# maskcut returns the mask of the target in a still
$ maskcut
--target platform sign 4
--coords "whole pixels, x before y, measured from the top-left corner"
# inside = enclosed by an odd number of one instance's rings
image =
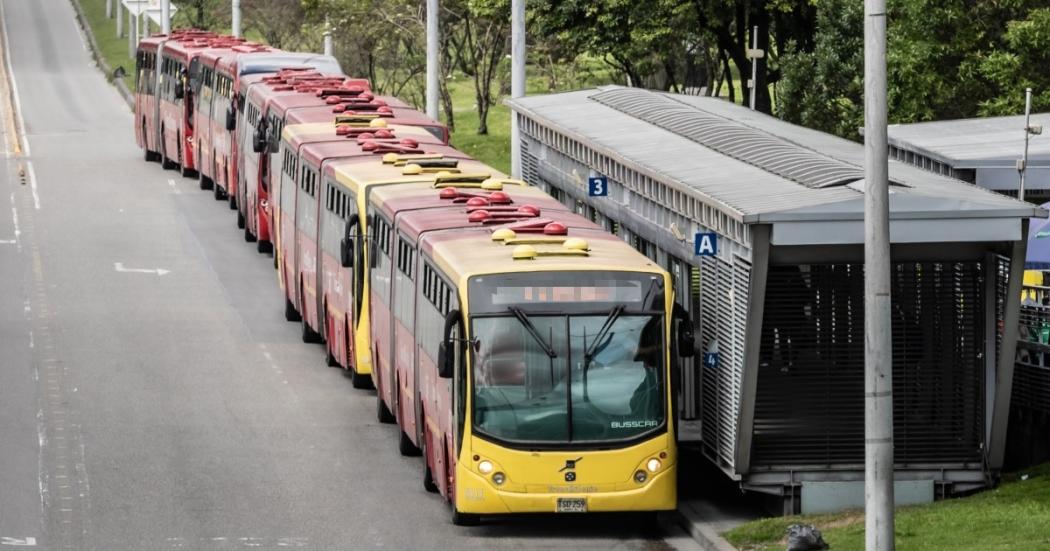
[[[608,182],[606,176],[594,176],[588,178],[588,195],[592,197],[604,197],[608,196]]]
[[[709,352],[703,354],[702,362],[704,367],[709,369],[713,369],[718,367],[719,359],[719,352]]]
[[[718,249],[717,233],[696,233],[694,244],[696,256],[716,256]]]

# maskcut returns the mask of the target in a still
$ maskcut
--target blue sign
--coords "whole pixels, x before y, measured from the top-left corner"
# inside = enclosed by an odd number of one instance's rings
[[[696,233],[694,245],[695,247],[695,254],[698,256],[716,256],[718,249],[718,237],[716,233]]]
[[[719,359],[719,354],[716,352],[711,352],[707,353],[704,353],[702,359],[703,366],[706,368],[713,369],[718,367]]]
[[[594,197],[604,197],[608,196],[608,182],[605,176],[588,177],[588,195]]]

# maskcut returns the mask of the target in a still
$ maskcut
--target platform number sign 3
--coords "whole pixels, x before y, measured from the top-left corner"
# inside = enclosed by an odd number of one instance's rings
[[[588,194],[592,197],[608,197],[608,182],[605,176],[588,177]]]
[[[718,243],[717,234],[713,233],[695,233],[695,256],[716,256],[718,251]]]

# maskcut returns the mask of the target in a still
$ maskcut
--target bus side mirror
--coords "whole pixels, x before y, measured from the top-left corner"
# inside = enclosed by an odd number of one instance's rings
[[[225,126],[227,131],[231,131],[235,130],[236,122],[236,109],[231,105],[226,114]]]
[[[446,315],[442,340],[439,345],[437,363],[439,377],[447,379],[453,378],[454,372],[454,352],[452,332],[459,319],[460,311],[453,309]]]
[[[345,268],[349,268],[353,266],[354,242],[352,238],[344,237],[341,241],[340,247],[341,255],[341,265]]]
[[[256,153],[261,153],[265,151],[267,147],[266,134],[264,127],[260,126],[256,128],[256,129],[253,135],[253,151]]]
[[[687,312],[676,302],[673,315],[678,355],[683,358],[692,358],[695,354],[694,331],[692,322]]]

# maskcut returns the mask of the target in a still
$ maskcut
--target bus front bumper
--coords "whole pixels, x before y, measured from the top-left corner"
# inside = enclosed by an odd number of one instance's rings
[[[459,512],[476,514],[557,513],[559,500],[584,500],[586,512],[633,512],[674,510],[677,505],[676,466],[672,465],[651,477],[648,481],[634,488],[610,491],[588,491],[586,483],[563,487],[549,493],[515,492],[501,491],[488,479],[466,469],[458,470],[456,505]]]

